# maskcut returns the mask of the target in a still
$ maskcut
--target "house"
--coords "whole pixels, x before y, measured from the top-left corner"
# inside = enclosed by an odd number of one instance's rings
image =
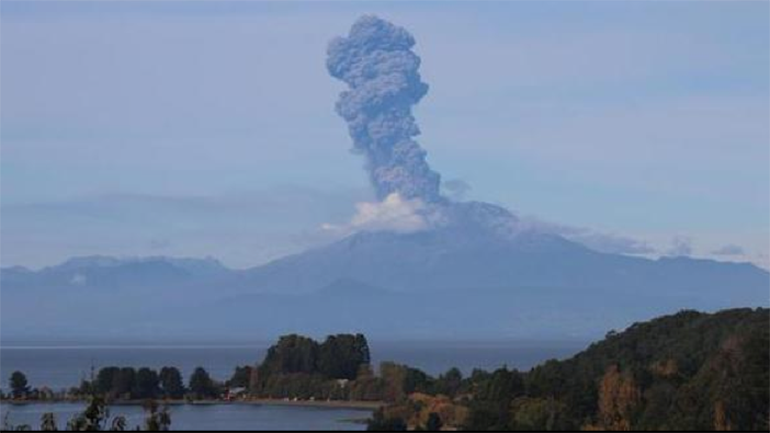
[[[242,399],[246,397],[248,393],[247,389],[244,387],[236,387],[232,388],[229,388],[226,392],[225,396],[225,400],[230,401],[237,399]]]

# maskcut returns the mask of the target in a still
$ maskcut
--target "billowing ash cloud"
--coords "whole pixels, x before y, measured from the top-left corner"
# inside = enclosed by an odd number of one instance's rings
[[[337,112],[346,120],[354,145],[354,150],[365,156],[371,182],[375,189],[378,199],[382,200],[394,193],[407,200],[419,199],[427,203],[435,203],[443,201],[439,191],[440,175],[431,170],[426,160],[426,153],[414,139],[420,132],[410,109],[427,93],[428,85],[422,81],[419,73],[420,59],[411,49],[416,42],[411,34],[404,29],[374,16],[367,15],[360,18],[353,25],[348,36],[335,38],[328,46],[327,68],[330,74],[346,83],[350,88],[342,92],[336,106]]]
[[[346,120],[356,151],[365,156],[370,178],[379,203],[359,203],[356,215],[351,222],[343,226],[325,225],[325,229],[343,233],[364,230],[386,230],[404,232],[443,228],[458,228],[480,234],[492,234],[499,238],[511,238],[525,231],[535,231],[563,236],[597,249],[636,254],[653,252],[647,245],[628,239],[572,228],[569,233],[562,227],[527,224],[507,209],[490,203],[460,201],[470,187],[463,181],[447,181],[443,186],[447,196],[442,195],[440,175],[430,168],[426,160],[426,153],[414,139],[420,132],[411,110],[427,93],[428,85],[422,81],[419,73],[420,59],[412,50],[416,40],[405,29],[368,14],[358,19],[351,28],[348,36],[332,39],[327,51],[327,69],[331,75],[347,84],[348,89],[342,92],[336,106],[337,113]]]
[[[489,203],[452,201],[441,194],[441,180],[439,174],[431,170],[426,160],[426,153],[414,139],[420,132],[410,109],[428,92],[428,85],[422,81],[419,73],[420,59],[411,49],[416,43],[410,32],[377,17],[368,15],[360,18],[354,23],[347,37],[338,37],[331,41],[327,53],[327,68],[330,74],[348,84],[348,90],[342,92],[336,106],[337,112],[347,121],[355,151],[365,155],[371,182],[382,205],[376,209],[392,209],[387,206],[396,197],[403,203],[416,204],[410,210],[425,221],[424,229],[453,226],[492,232],[501,236],[509,236],[515,233],[518,219],[506,209]],[[385,212],[377,216],[388,215],[392,213]],[[362,228],[370,225],[357,225]]]

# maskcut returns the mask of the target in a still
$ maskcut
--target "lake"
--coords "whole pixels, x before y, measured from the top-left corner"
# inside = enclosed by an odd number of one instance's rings
[[[172,422],[171,429],[179,431],[190,430],[352,430],[365,430],[365,424],[352,421],[369,418],[369,410],[242,404],[220,404],[218,405],[179,405],[170,407]],[[37,403],[25,405],[11,405],[3,404],[0,408],[2,417],[9,413],[8,421],[13,425],[28,424],[38,430],[41,416],[48,412],[54,413],[59,429],[63,429],[74,414],[82,410],[84,405],[75,403]],[[124,415],[127,419],[128,430],[142,424],[145,416],[141,406],[115,406],[110,409],[111,415]]]

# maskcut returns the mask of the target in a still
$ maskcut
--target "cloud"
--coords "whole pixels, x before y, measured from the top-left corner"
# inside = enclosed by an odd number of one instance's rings
[[[691,238],[684,236],[675,236],[672,241],[672,247],[666,251],[667,255],[676,257],[681,256],[689,256],[693,253],[692,242]]]
[[[586,232],[571,236],[566,236],[571,240],[579,242],[592,249],[602,252],[616,254],[628,254],[633,255],[654,254],[656,250],[645,242],[628,237],[612,234],[595,232],[588,230]]]
[[[637,255],[654,254],[657,250],[645,242],[630,237],[609,233],[600,232],[589,228],[572,226],[549,222],[532,216],[522,218],[521,223],[523,228],[559,235],[564,237],[572,241],[580,243],[593,250],[606,253]]]
[[[715,255],[726,256],[740,256],[745,255],[745,250],[740,246],[732,244],[728,244],[711,252],[711,254]]]
[[[767,254],[761,253],[757,253],[754,257],[752,261],[754,264],[766,270],[770,271],[770,256],[769,258]]]
[[[391,231],[401,233],[408,233],[425,230],[430,227],[437,218],[437,209],[427,205],[421,199],[404,199],[397,193],[392,193],[380,202],[361,202],[356,204],[356,212],[349,223],[345,225],[322,224],[323,229],[337,232],[341,234],[346,234],[358,231]]]

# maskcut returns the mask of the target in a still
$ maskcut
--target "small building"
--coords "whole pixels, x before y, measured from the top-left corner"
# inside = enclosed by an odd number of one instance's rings
[[[226,392],[225,396],[225,400],[230,401],[237,399],[244,399],[247,395],[247,389],[244,387],[235,387],[233,388],[229,388]]]

